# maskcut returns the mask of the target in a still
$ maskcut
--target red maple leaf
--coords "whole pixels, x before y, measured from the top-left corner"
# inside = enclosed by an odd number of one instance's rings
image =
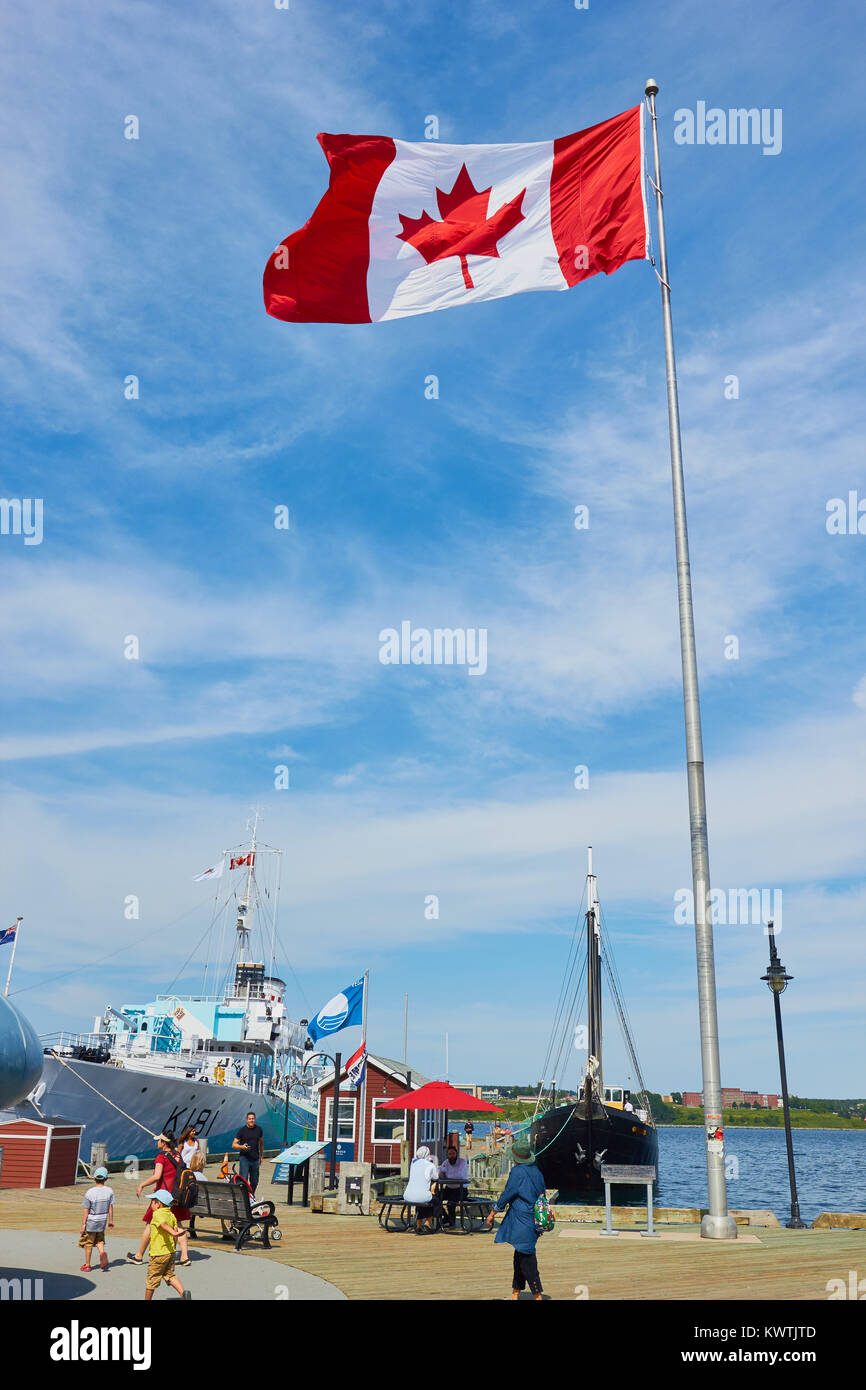
[[[492,186],[480,192],[475,189],[464,162],[450,193],[436,189],[437,202],[442,221],[436,221],[423,210],[420,218],[414,219],[400,214],[403,231],[396,236],[417,248],[428,264],[455,255],[459,257],[465,285],[469,289],[474,287],[468,268],[467,255],[472,254],[498,258],[497,242],[525,218],[520,208],[526,189],[491,216],[487,215],[489,197]]]

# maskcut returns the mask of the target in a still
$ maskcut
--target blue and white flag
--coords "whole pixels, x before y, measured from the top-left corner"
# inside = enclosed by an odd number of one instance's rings
[[[18,928],[17,923],[6,929],[0,929],[0,945],[10,944],[14,943]]]
[[[308,1034],[314,1043],[325,1037],[362,1022],[364,981],[362,977],[329,1000],[318,1012],[308,1025]]]
[[[346,1064],[346,1073],[349,1086],[353,1089],[359,1088],[365,1079],[367,1057],[366,1044],[363,1042]]]

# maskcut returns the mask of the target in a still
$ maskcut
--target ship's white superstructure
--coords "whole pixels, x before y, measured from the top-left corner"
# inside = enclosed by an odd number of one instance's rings
[[[234,939],[228,962],[205,966],[205,986],[210,975],[223,986],[216,993],[167,992],[148,1002],[107,1006],[89,1034],[54,1034],[42,1039],[46,1054],[43,1076],[29,1099],[39,1110],[86,1122],[83,1156],[92,1142],[108,1142],[110,1159],[153,1152],[153,1134],[195,1123],[213,1148],[227,1144],[251,1108],[256,1113],[268,1147],[311,1133],[315,1124],[314,1087],[319,1069],[306,1066],[306,1019],[291,1020],[285,1001],[285,983],[273,969],[279,872],[275,889],[260,890],[256,872],[257,858],[280,853],[256,842],[257,816],[248,846],[227,853],[230,871],[224,893],[217,893],[212,929],[222,921],[222,937],[230,911],[236,916]],[[269,965],[252,953],[252,936],[257,914],[261,917],[262,956],[269,954]],[[232,874],[245,869],[242,886],[234,889]]]

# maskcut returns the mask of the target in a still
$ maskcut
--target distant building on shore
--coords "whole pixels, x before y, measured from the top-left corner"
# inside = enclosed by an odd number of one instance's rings
[[[501,1099],[510,1098],[511,1088],[507,1087],[499,1087],[475,1083],[451,1083],[457,1089],[465,1092],[469,1096],[479,1099],[483,1099],[495,1102]]]
[[[748,1105],[762,1108],[775,1109],[781,1108],[781,1100],[777,1094],[768,1094],[742,1090],[738,1088],[728,1088],[722,1087],[722,1107],[743,1106]],[[703,1107],[703,1096],[701,1092],[687,1091],[683,1093],[683,1105],[687,1107]]]

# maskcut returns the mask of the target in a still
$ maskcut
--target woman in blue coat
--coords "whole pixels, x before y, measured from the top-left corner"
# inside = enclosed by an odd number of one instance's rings
[[[535,1301],[542,1301],[542,1289],[535,1251],[538,1237],[534,1221],[534,1206],[536,1199],[545,1192],[545,1182],[535,1162],[535,1155],[527,1141],[521,1139],[515,1142],[511,1150],[513,1165],[504,1190],[488,1217],[488,1226],[493,1226],[494,1212],[508,1210],[496,1234],[494,1241],[510,1243],[514,1248],[512,1300],[517,1300],[521,1291],[528,1285]]]

